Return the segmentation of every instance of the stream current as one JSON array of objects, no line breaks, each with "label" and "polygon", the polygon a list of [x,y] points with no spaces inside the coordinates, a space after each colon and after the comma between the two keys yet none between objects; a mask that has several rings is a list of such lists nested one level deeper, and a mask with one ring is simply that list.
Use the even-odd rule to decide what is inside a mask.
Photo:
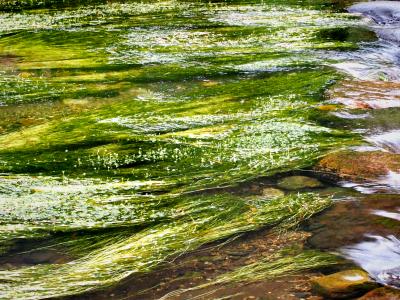
[{"label": "stream current", "polygon": [[[349,177],[322,176],[315,167],[320,159],[331,153],[350,150],[357,154],[383,153],[394,165],[400,161],[400,86],[400,1],[383,1],[354,4],[349,1],[272,1],[108,1],[55,4],[17,9],[4,5],[0,17],[0,272],[0,299],[37,299],[66,296],[78,299],[105,299],[114,294],[131,299],[157,298],[176,288],[172,283],[152,294],[140,294],[134,287],[118,287],[119,282],[140,274],[144,290],[152,288],[152,272],[165,262],[200,248],[205,244],[223,241],[240,233],[279,227],[283,217],[292,220],[286,205],[266,215],[260,213],[276,196],[303,201],[304,197],[333,197],[333,204],[325,210],[312,206],[320,200],[299,202],[315,210],[309,220],[301,220],[301,229],[311,233],[303,247],[337,254],[365,270],[380,284],[400,288],[400,167],[385,167],[384,173],[359,180]],[[283,186],[278,182],[293,175],[304,175],[321,181],[317,186]],[[275,282],[269,288],[284,299],[294,299]],[[373,165],[384,160],[373,154],[369,160],[355,163]],[[176,276],[169,270],[154,275],[157,280]],[[194,267],[189,270],[194,277],[198,270]],[[347,167],[355,162],[339,161]],[[112,292],[94,292],[106,288]]]}]

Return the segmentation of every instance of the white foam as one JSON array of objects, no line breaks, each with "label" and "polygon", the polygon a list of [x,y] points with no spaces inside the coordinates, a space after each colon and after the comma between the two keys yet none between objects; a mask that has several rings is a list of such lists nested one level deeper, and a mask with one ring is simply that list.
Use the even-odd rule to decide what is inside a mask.
[{"label": "white foam", "polygon": [[385,184],[395,189],[400,190],[400,173],[397,172],[389,171],[388,174],[378,181],[381,182],[379,183]]},{"label": "white foam", "polygon": [[364,194],[372,194],[380,192],[388,193],[388,192],[397,194],[400,193],[400,173],[391,171],[389,171],[387,175],[382,176],[377,180],[373,180],[369,182],[357,183],[353,182],[343,181],[339,183],[342,187],[348,188],[352,188],[357,191]]},{"label": "white foam", "polygon": [[348,281],[356,281],[364,279],[364,277],[360,275],[355,275],[351,276],[343,276],[342,278]]},{"label": "white foam", "polygon": [[385,150],[387,150],[394,153],[400,153],[400,130],[394,130],[392,131],[380,134],[369,136],[367,139],[368,141]]},{"label": "white foam", "polygon": [[364,119],[370,117],[370,115],[368,114],[352,114],[348,112],[343,111],[341,112],[333,112],[332,114],[340,118],[347,119]]},{"label": "white foam", "polygon": [[345,257],[353,261],[369,273],[374,278],[381,283],[385,283],[383,278],[379,275],[384,271],[400,267],[400,240],[395,237],[396,236],[391,235],[387,237],[368,235],[369,241],[365,241],[355,245],[347,247],[341,249],[341,251]]}]

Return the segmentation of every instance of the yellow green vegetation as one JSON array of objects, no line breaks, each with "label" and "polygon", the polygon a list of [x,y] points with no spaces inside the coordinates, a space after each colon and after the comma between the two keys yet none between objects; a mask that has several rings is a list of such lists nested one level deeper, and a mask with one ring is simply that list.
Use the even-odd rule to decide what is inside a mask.
[{"label": "yellow green vegetation", "polygon": [[[71,261],[63,264],[39,264],[31,267],[0,270],[0,299],[37,299],[78,294],[115,284],[128,276],[151,271],[169,258],[197,248],[204,244],[263,227],[291,229],[331,204],[329,199],[305,193],[275,197],[241,197],[221,191],[221,187],[232,186],[255,178],[308,167],[328,152],[357,143],[358,135],[330,128],[322,121],[327,111],[320,110],[324,92],[341,76],[329,66],[334,60],[329,53],[357,49],[357,40],[350,36],[352,26],[360,23],[359,19],[324,9],[324,2],[270,1],[263,3],[180,1],[98,1],[94,6],[92,1],[2,1],[0,35],[0,247],[5,254],[15,246],[14,242],[36,239],[72,256]],[[296,262],[306,258],[297,255],[292,262],[280,256],[276,265],[265,264],[264,271],[308,268]],[[332,262],[330,258],[316,254],[317,266]]]},{"label": "yellow green vegetation", "polygon": [[167,299],[170,297],[198,290],[209,289],[207,292],[200,293],[192,299],[200,299],[209,295],[218,290],[218,285],[234,283],[236,284],[240,283],[253,282],[288,276],[304,271],[327,267],[339,264],[340,260],[335,255],[311,250],[298,251],[293,251],[293,249],[288,248],[268,257],[236,269],[230,272],[220,275],[216,278],[208,283],[203,284],[192,288],[177,290],[168,294],[160,299]]}]

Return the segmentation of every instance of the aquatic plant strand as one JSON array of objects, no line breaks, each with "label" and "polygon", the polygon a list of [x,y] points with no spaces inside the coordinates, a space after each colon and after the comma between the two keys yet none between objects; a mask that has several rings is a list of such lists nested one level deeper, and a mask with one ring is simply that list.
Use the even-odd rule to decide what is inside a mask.
[{"label": "aquatic plant strand", "polygon": [[[300,222],[330,205],[330,200],[320,198],[312,194],[301,194],[275,199],[255,199],[243,200],[236,205],[240,200],[227,195],[224,197],[220,196],[221,201],[225,201],[225,205],[219,209],[211,207],[208,212],[193,213],[179,220],[153,226],[137,233],[128,238],[117,238],[103,247],[71,262],[59,265],[42,265],[14,270],[0,271],[0,295],[2,299],[39,299],[76,294],[111,285],[130,275],[137,273],[149,272],[169,257],[198,248],[200,245],[243,232],[257,229],[263,226],[275,226],[281,224],[286,228],[296,226]],[[243,210],[242,206],[246,204],[247,208]],[[214,198],[218,206],[218,198]]]},{"label": "aquatic plant strand", "polygon": [[4,0],[0,4],[0,249],[3,255],[12,255],[21,245],[37,243],[37,248],[20,250],[30,252],[48,247],[67,254],[71,261],[63,264],[38,264],[27,268],[13,265],[0,271],[0,299],[39,299],[78,294],[110,286],[129,276],[149,272],[169,259],[207,243],[266,226],[276,230],[292,228],[329,205],[331,201],[312,194],[287,195],[279,199],[250,195],[240,197],[221,190],[254,179],[309,167],[325,153],[359,143],[358,135],[330,128],[320,107],[325,91],[342,76],[330,66],[341,61],[337,54],[356,49],[359,41],[348,34],[363,22],[355,17],[329,10],[325,0],[307,1],[284,0],[258,1],[182,1]]},{"label": "aquatic plant strand", "polygon": [[[225,284],[236,283],[244,283],[255,282],[263,280],[273,279],[278,277],[294,275],[300,272],[310,270],[336,265],[340,263],[340,259],[336,256],[329,253],[325,253],[313,250],[304,250],[297,254],[285,253],[285,249],[267,258],[264,258],[256,262],[236,269],[230,272],[220,275],[213,280],[207,283],[190,288],[177,290],[167,294],[158,300],[165,300],[178,295]],[[201,293],[196,296],[190,298],[192,299],[199,299],[216,291],[219,287],[216,287],[205,293]]]}]

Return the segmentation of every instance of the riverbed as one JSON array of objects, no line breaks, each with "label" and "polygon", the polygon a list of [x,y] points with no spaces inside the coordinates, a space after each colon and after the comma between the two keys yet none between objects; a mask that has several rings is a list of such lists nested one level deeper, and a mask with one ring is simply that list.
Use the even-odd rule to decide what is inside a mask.
[{"label": "riverbed", "polygon": [[354,4],[350,1],[317,0],[313,1],[50,1],[7,2],[0,7],[0,299],[39,299],[64,297],[76,299],[307,299],[316,295],[309,285],[310,278],[361,267],[377,284],[397,289],[400,285],[399,224],[400,216],[400,2],[394,1]]}]

